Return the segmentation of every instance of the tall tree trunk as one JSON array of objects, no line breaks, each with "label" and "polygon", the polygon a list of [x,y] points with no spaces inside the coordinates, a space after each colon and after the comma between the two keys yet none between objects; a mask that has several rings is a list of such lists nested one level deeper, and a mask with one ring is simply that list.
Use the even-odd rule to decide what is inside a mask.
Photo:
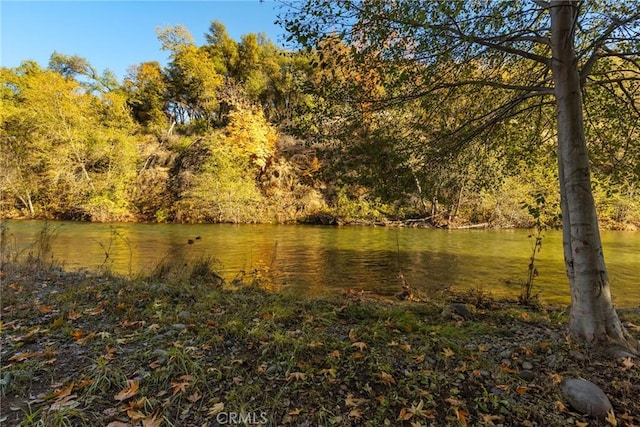
[{"label": "tall tree trunk", "polygon": [[617,344],[637,351],[637,343],[633,343],[624,329],[612,304],[609,281],[604,258],[590,179],[590,168],[583,121],[583,104],[578,63],[574,42],[579,3],[574,1],[551,1],[551,14],[552,69],[557,103],[559,176],[563,217],[563,238],[565,262],[571,289],[571,307],[569,323],[570,332],[578,340],[593,344]]}]

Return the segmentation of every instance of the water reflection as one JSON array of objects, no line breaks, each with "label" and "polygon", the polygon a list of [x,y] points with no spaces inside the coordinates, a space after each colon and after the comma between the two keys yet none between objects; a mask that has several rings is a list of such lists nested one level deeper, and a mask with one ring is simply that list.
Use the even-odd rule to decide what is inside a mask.
[{"label": "water reflection", "polygon": [[[339,292],[345,289],[368,290],[387,295],[397,294],[401,288],[400,272],[410,285],[429,293],[451,286],[457,289],[478,289],[499,295],[517,296],[521,290],[517,282],[525,279],[531,248],[525,230],[439,230],[362,227],[335,227],[251,225],[103,224],[52,222],[52,227],[58,227],[52,250],[56,258],[72,269],[108,267],[121,274],[151,273],[162,261],[191,260],[213,257],[218,260],[218,268],[225,279],[232,280],[244,271],[248,275],[252,270],[269,268],[276,287],[291,292],[316,295],[328,292]],[[640,233],[626,232],[603,232],[602,236],[613,289],[614,301],[621,306],[640,306],[640,259],[638,252]],[[543,247],[536,264],[539,272],[535,288],[544,300],[567,303],[570,297],[562,259],[561,236],[559,232],[547,232],[543,240]],[[8,221],[8,226],[15,239],[14,251],[29,251],[44,223],[40,221]]]}]

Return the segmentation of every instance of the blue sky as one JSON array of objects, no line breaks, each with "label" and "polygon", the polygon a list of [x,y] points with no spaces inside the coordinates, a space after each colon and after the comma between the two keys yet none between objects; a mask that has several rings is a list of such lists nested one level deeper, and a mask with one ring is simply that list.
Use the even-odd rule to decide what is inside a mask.
[{"label": "blue sky", "polygon": [[273,1],[245,0],[155,1],[14,1],[0,0],[1,66],[16,67],[24,60],[34,60],[46,67],[53,51],[69,55],[76,54],[85,58],[101,73],[107,67],[122,80],[128,67],[141,62],[156,60],[165,65],[167,53],[160,50],[160,44],[156,37],[156,27],[181,24],[187,26],[199,46],[204,43],[204,34],[213,20],[218,20],[225,25],[230,36],[239,41],[242,34],[264,32],[276,43],[281,44],[283,32],[274,22],[280,10],[279,4]]}]

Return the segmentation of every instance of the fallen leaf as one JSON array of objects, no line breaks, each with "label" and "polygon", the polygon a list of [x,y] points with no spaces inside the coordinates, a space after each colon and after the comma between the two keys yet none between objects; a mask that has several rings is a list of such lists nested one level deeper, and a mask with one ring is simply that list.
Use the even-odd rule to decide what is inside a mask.
[{"label": "fallen leaf", "polygon": [[306,379],[306,374],[302,372],[294,372],[290,374],[289,374],[287,378],[286,377],[287,381],[295,380],[297,381]]},{"label": "fallen leaf", "polygon": [[122,401],[126,400],[132,397],[137,394],[139,387],[139,381],[135,380],[127,380],[127,386],[113,397],[115,400]]},{"label": "fallen leaf", "polygon": [[147,416],[146,415],[139,411],[134,409],[129,408],[126,412],[127,412],[127,416],[134,422],[145,418]]},{"label": "fallen leaf", "polygon": [[45,353],[41,352],[30,352],[26,351],[28,352],[23,352],[15,355],[9,358],[8,361],[14,361],[19,362],[32,358],[41,356]]},{"label": "fallen leaf", "polygon": [[444,357],[449,358],[455,355],[455,353],[449,348],[444,348],[442,352],[443,352]]},{"label": "fallen leaf", "polygon": [[399,421],[406,421],[411,419],[414,415],[414,414],[409,411],[406,407],[402,407],[404,408],[401,408],[398,418]]},{"label": "fallen leaf", "polygon": [[352,347],[356,347],[357,348],[361,351],[363,351],[366,347],[367,349],[367,344],[363,342],[353,342],[352,345]]},{"label": "fallen leaf", "polygon": [[143,419],[142,422],[142,427],[161,427],[163,422],[163,419],[158,417],[159,414],[155,413],[157,414],[150,415]]},{"label": "fallen leaf", "polygon": [[618,424],[614,413],[612,409],[609,413],[608,411],[607,417],[604,419],[608,422],[607,423],[615,427],[618,425]]},{"label": "fallen leaf", "polygon": [[53,306],[41,305],[39,307],[39,311],[44,314],[51,313],[53,310],[54,309]]},{"label": "fallen leaf", "polygon": [[394,378],[391,374],[385,372],[381,372],[377,375],[379,375],[383,383],[388,384],[395,384],[396,382]]},{"label": "fallen leaf", "polygon": [[518,395],[522,395],[526,394],[526,393],[528,389],[526,386],[521,386],[523,385],[516,387],[516,389],[515,390]]},{"label": "fallen leaf", "polygon": [[179,382],[172,382],[170,383],[173,393],[172,391],[173,396],[179,392],[183,392],[182,393],[186,392],[186,388],[189,386],[189,382],[185,381],[181,381]]},{"label": "fallen leaf", "polygon": [[467,421],[469,414],[466,410],[462,409],[456,409],[456,415],[458,419],[463,426],[467,426]]},{"label": "fallen leaf", "polygon": [[225,406],[223,402],[219,402],[217,403],[216,403],[209,409],[208,414],[210,416],[214,416],[223,411]]},{"label": "fallen leaf", "polygon": [[82,317],[82,313],[78,313],[73,310],[71,310],[68,314],[67,316],[68,320],[76,320],[81,317]]},{"label": "fallen leaf", "polygon": [[349,418],[362,419],[363,417],[363,415],[362,411],[357,408],[355,408],[351,410],[348,415]]},{"label": "fallen leaf", "polygon": [[191,402],[194,403],[201,399],[202,395],[202,394],[197,391],[195,392],[186,398]]},{"label": "fallen leaf", "polygon": [[635,365],[631,358],[632,357],[625,357],[622,362],[623,366],[622,370],[625,371],[630,369],[634,367]]},{"label": "fallen leaf", "polygon": [[297,408],[288,412],[288,415],[295,416],[299,415],[302,411],[302,409],[301,408]]},{"label": "fallen leaf", "polygon": [[60,390],[56,390],[53,395],[56,397],[56,401],[66,397],[70,395],[76,383],[72,382],[65,388]]},{"label": "fallen leaf", "polygon": [[84,313],[89,315],[94,316],[101,314],[104,310],[104,308],[100,305],[92,309],[86,309],[84,312]]},{"label": "fallen leaf", "polygon": [[112,421],[105,427],[130,427],[130,425],[131,424],[118,421]]},{"label": "fallen leaf", "polygon": [[356,398],[355,399],[353,393],[349,393],[345,399],[345,405],[349,407],[356,407],[361,404],[367,401],[365,400],[367,399]]}]

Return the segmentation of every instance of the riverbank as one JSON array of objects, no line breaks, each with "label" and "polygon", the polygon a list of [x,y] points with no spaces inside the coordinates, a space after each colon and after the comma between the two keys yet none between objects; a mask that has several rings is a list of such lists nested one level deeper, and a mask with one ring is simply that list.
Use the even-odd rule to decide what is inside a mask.
[{"label": "riverbank", "polygon": [[[208,263],[158,269],[153,275],[136,279],[43,267],[37,262],[2,266],[2,398],[0,419],[4,425],[208,426],[225,424],[308,425],[436,425],[537,425],[542,426],[611,425],[613,421],[598,421],[576,413],[561,395],[559,383],[565,378],[582,377],[598,385],[611,400],[618,425],[629,426],[640,424],[640,369],[636,359],[614,360],[577,345],[565,335],[566,308],[545,306],[527,307],[513,301],[493,299],[480,293],[421,295],[409,289],[399,298],[385,299],[350,289],[335,297],[303,298],[263,291],[264,277],[259,270],[232,284],[224,283]],[[640,312],[627,310],[622,315],[631,333],[639,336]]]}]

